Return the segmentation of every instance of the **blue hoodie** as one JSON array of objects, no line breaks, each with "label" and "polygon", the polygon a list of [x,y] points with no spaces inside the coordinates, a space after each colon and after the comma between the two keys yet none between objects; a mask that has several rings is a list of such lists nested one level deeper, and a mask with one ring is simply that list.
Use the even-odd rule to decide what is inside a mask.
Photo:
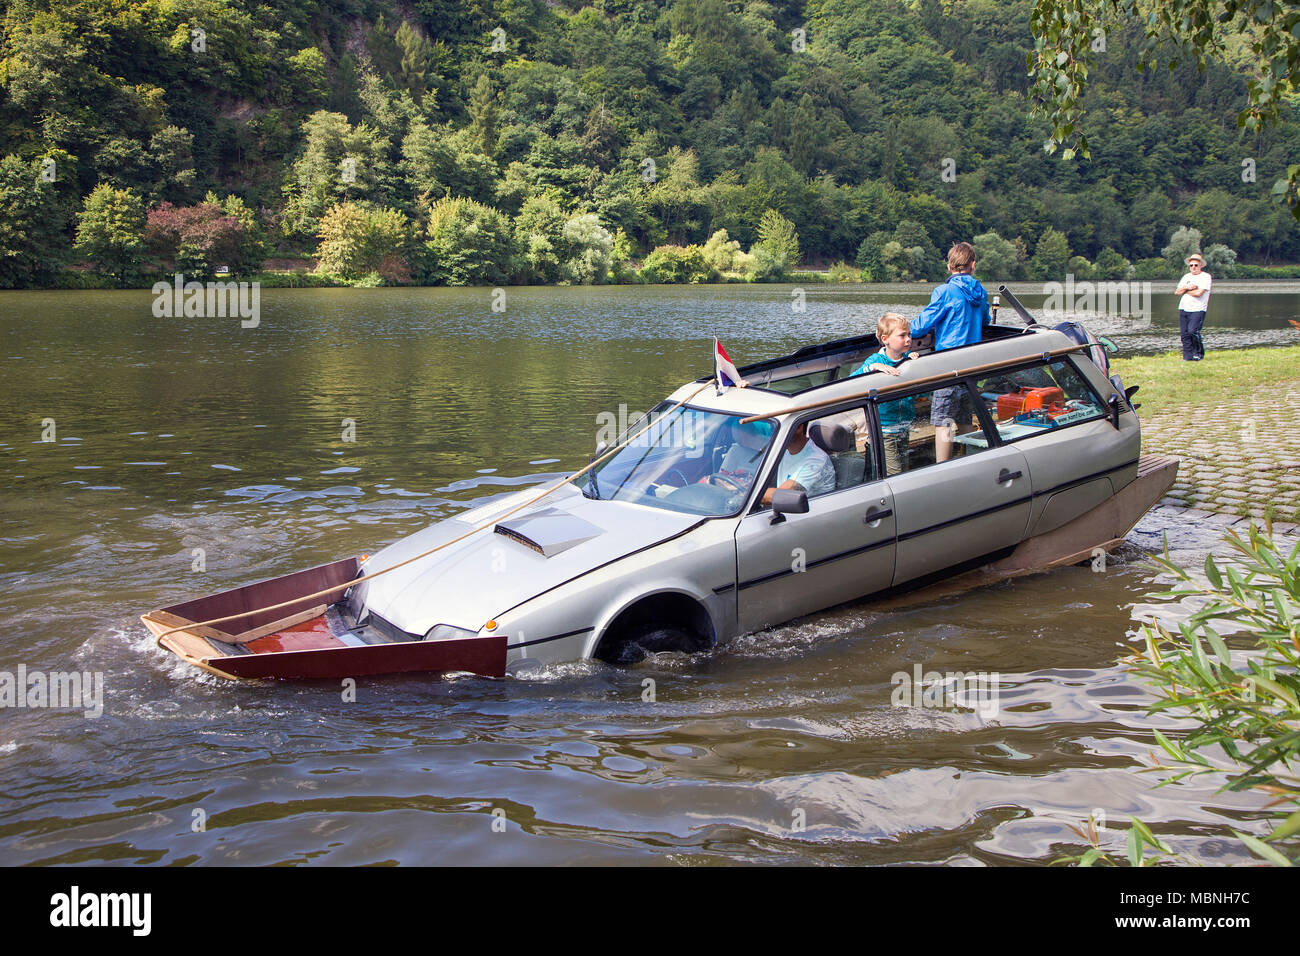
[{"label": "blue hoodie", "polygon": [[920,337],[937,328],[934,349],[938,351],[981,342],[982,328],[989,320],[988,298],[984,287],[970,274],[952,274],[946,282],[935,289],[930,302],[910,325],[910,332],[913,337]]}]

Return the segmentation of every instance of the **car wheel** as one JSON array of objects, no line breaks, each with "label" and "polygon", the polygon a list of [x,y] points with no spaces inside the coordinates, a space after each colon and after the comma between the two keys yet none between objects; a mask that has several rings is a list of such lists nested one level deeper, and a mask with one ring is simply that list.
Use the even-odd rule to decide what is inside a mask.
[{"label": "car wheel", "polygon": [[699,650],[698,641],[686,630],[676,627],[653,627],[633,634],[619,644],[609,659],[612,664],[629,665],[640,662],[649,654],[670,651],[689,653]]}]

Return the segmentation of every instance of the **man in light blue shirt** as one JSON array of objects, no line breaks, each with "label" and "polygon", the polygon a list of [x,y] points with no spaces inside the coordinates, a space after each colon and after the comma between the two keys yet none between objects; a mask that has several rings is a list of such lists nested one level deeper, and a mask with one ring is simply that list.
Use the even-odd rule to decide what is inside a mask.
[{"label": "man in light blue shirt", "polygon": [[[828,455],[813,443],[807,436],[807,422],[795,427],[779,464],[777,475],[777,488],[787,490],[803,490],[810,498],[835,489],[835,471]],[[764,492],[763,505],[770,505],[776,488],[769,488]]]}]

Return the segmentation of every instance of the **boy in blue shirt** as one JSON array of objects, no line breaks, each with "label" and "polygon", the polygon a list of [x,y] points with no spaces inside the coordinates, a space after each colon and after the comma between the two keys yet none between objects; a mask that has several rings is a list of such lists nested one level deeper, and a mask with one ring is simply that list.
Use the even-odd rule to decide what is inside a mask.
[{"label": "boy in blue shirt", "polygon": [[[888,312],[877,321],[877,337],[883,348],[867,358],[854,375],[878,372],[899,376],[898,366],[917,356],[908,352],[912,342],[908,321],[900,313]],[[880,403],[879,411],[888,476],[906,469],[911,424],[915,417],[914,399],[910,397]]]},{"label": "boy in blue shirt", "polygon": [[[986,291],[973,276],[977,256],[970,243],[959,242],[949,250],[947,262],[950,277],[945,283],[934,290],[931,301],[911,324],[910,331],[917,338],[935,330],[935,352],[981,342],[983,326],[989,323],[989,307]],[[931,422],[935,427],[936,462],[943,462],[951,458],[954,434],[970,428],[974,415],[973,404],[964,384],[935,390],[932,403]]]}]

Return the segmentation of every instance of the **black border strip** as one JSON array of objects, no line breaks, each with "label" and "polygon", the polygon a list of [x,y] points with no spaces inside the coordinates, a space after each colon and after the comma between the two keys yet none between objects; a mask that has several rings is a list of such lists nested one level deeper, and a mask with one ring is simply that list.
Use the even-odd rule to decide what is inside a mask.
[{"label": "black border strip", "polygon": [[[828,563],[890,545],[896,542],[896,537],[892,536],[880,541],[822,558],[805,566],[805,572]],[[738,584],[737,590],[743,590],[790,574],[799,573],[791,569],[784,569],[773,573]]]},{"label": "black border strip", "polygon": [[[823,558],[805,566],[806,571],[840,559],[869,551],[893,543],[899,543],[969,520],[984,516],[1029,502],[1036,498],[1080,485],[1136,464],[1141,459],[1134,459],[1128,462],[1053,486],[1019,498],[914,531]],[[737,590],[740,591],[796,572],[785,569],[737,584]],[[725,593],[730,587],[714,588],[714,593]]]},{"label": "black border strip", "polygon": [[511,649],[531,646],[550,642],[574,636],[594,630],[594,626],[587,627],[556,635],[544,638],[521,642],[516,644],[507,644],[507,650]]}]

